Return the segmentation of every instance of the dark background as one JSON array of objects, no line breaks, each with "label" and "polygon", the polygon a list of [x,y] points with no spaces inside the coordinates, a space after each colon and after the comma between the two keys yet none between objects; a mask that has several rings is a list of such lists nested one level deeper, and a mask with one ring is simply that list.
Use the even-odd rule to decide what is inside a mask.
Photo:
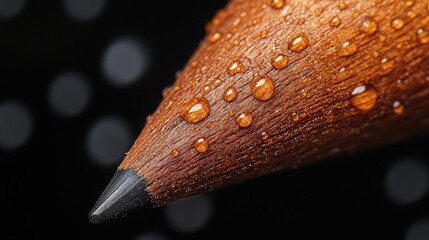
[{"label": "dark background", "polygon": [[[391,198],[386,192],[385,184],[390,167],[406,158],[427,167],[429,157],[427,137],[422,137],[388,147],[328,161],[298,170],[266,176],[209,193],[211,212],[208,222],[193,232],[180,232],[169,222],[165,213],[167,207],[139,211],[104,225],[92,225],[88,219],[88,214],[117,167],[103,167],[92,161],[85,146],[88,129],[100,118],[107,115],[120,116],[127,124],[135,137],[143,127],[148,114],[153,112],[162,98],[162,90],[173,83],[175,74],[183,67],[205,34],[204,27],[218,9],[225,5],[226,1],[107,1],[99,15],[87,21],[78,21],[67,15],[63,1],[26,1],[21,11],[14,17],[0,18],[0,104],[11,99],[17,100],[27,107],[32,117],[33,130],[29,139],[16,149],[0,149],[1,174],[1,212],[6,225],[0,233],[0,239],[137,239],[149,232],[155,232],[167,239],[220,239],[230,236],[242,239],[253,238],[310,239],[412,239],[409,232],[413,225],[429,216],[427,187],[424,195],[412,201],[404,203]],[[111,42],[125,36],[140,41],[148,51],[149,67],[134,83],[126,86],[111,84],[102,73],[101,60],[104,52]],[[48,92],[53,80],[62,73],[71,69],[84,75],[90,88],[90,101],[83,111],[72,117],[61,117],[53,111],[48,99]],[[410,176],[408,171],[402,177]]]}]

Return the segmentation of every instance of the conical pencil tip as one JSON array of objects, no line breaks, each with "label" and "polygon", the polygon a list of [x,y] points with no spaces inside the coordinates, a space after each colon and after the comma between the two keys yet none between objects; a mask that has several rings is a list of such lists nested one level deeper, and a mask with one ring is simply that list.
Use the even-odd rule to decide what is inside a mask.
[{"label": "conical pencil tip", "polygon": [[92,223],[102,223],[115,218],[122,216],[131,211],[139,208],[151,206],[151,200],[146,190],[146,181],[136,171],[129,169],[119,169],[114,175],[112,179],[102,194],[89,214],[89,218]]}]

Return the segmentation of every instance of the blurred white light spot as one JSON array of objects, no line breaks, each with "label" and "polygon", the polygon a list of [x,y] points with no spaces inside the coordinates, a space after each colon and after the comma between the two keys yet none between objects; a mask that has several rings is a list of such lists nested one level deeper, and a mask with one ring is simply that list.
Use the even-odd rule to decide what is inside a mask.
[{"label": "blurred white light spot", "polygon": [[164,236],[158,233],[154,232],[147,232],[149,233],[145,233],[136,238],[136,240],[166,240],[168,239]]},{"label": "blurred white light spot", "polygon": [[89,131],[87,136],[86,143],[87,150],[94,163],[98,166],[108,168],[117,166],[123,158],[126,151],[128,151],[131,146],[132,140],[132,135],[130,130],[126,123],[117,117],[105,117],[93,125]]},{"label": "blurred white light spot", "polygon": [[398,204],[410,204],[415,202],[422,198],[428,190],[429,184],[429,178],[427,168],[422,162],[411,158],[407,158],[399,161],[393,164],[389,169],[386,176],[385,181],[385,187],[386,193],[390,200]]},{"label": "blurred white light spot", "polygon": [[412,224],[406,235],[406,240],[428,240],[429,238],[429,218],[427,218],[419,220]]},{"label": "blurred white light spot", "polygon": [[123,38],[114,42],[106,49],[104,54],[102,58],[102,71],[108,81],[118,86],[123,86],[128,85],[134,82],[143,75],[147,68],[148,62],[148,55],[146,50],[143,45],[136,40],[131,38]]},{"label": "blurred white light spot", "polygon": [[0,17],[3,18],[10,18],[16,16],[23,8],[26,2],[25,0],[0,0]]},{"label": "blurred white light spot", "polygon": [[206,195],[199,195],[180,200],[166,206],[166,217],[171,227],[180,232],[188,233],[196,231],[202,228],[209,220],[211,216],[212,212],[212,203],[210,198]]},{"label": "blurred white light spot", "polygon": [[69,16],[75,20],[80,21],[88,21],[93,19],[99,15],[103,9],[105,5],[105,0],[64,0],[64,6]]},{"label": "blurred white light spot", "polygon": [[86,81],[82,76],[77,73],[71,72],[67,72],[57,77],[53,82],[49,90],[49,102],[54,112],[63,117],[71,117],[77,115],[82,112],[89,102],[90,94],[89,88]]},{"label": "blurred white light spot", "polygon": [[21,146],[30,138],[32,131],[32,118],[29,112],[25,106],[20,103],[16,101],[10,100],[0,104],[0,148],[4,150],[13,150]]}]

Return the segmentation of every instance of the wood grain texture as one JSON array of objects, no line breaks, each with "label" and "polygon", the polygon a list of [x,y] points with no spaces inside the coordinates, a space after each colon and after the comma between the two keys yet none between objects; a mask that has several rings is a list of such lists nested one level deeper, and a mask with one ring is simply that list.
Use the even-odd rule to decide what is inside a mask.
[{"label": "wood grain texture", "polygon": [[[287,0],[283,7],[280,0],[273,7],[270,0],[233,0],[207,24],[207,36],[177,78],[174,85],[165,90],[165,97],[143,130],[118,169],[130,168],[135,170],[147,180],[147,189],[155,207],[184,197],[281,170],[297,168],[320,160],[390,144],[427,132],[429,124],[429,0],[402,1],[398,0],[358,1]],[[210,114],[201,121],[192,124],[179,117],[183,104],[196,97],[205,97],[210,104]],[[359,110],[351,102],[354,89],[362,84],[370,84],[374,87],[376,95],[375,105],[368,111]],[[267,76],[273,80],[275,86],[273,96],[265,101],[259,101],[251,93],[251,81],[261,76]],[[241,129],[236,122],[237,114],[249,112],[253,119],[249,127]],[[234,86],[239,94],[231,103],[224,100],[222,95],[229,86]],[[194,141],[201,137],[209,142],[208,150],[200,154],[194,147]],[[271,63],[280,53],[288,58],[287,66],[277,70]],[[227,69],[235,62],[242,64],[242,69],[231,76]],[[308,40],[308,45],[297,48],[291,45],[297,37]],[[394,102],[400,103],[403,111],[394,111]],[[363,22],[368,19],[375,22],[368,22],[362,27]]]}]

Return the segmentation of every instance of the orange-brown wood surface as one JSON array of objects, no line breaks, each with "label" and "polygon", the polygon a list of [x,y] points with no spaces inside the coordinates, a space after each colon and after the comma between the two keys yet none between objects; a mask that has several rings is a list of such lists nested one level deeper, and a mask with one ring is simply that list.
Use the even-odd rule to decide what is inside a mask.
[{"label": "orange-brown wood surface", "polygon": [[148,183],[147,189],[156,207],[181,198],[280,170],[290,169],[321,160],[378,147],[425,133],[429,128],[429,0],[370,0],[366,1],[298,0],[233,0],[207,24],[207,35],[182,71],[178,74],[175,84],[163,92],[165,96],[119,168],[130,168],[137,171]]}]

